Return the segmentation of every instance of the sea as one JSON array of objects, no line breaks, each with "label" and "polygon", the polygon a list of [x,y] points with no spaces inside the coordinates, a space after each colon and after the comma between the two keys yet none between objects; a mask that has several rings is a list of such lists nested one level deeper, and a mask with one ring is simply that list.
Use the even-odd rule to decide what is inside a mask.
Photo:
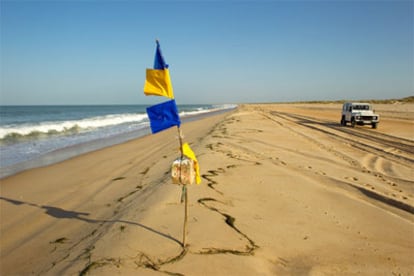
[{"label": "sea", "polygon": [[[28,169],[48,165],[88,152],[109,146],[125,142],[151,133],[149,122],[146,112],[147,105],[81,105],[65,106],[0,106],[0,179]],[[178,105],[181,122],[194,120],[220,112],[225,112],[238,107],[234,104],[212,105],[199,105]]]}]

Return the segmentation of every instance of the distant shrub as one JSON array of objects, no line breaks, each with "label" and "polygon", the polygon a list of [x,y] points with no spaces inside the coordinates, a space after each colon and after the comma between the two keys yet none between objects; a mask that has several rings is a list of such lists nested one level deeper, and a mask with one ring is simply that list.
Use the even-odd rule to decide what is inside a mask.
[{"label": "distant shrub", "polygon": [[297,103],[308,104],[332,104],[334,103],[341,104],[345,102],[366,102],[376,104],[384,104],[405,103],[414,103],[414,96],[410,96],[405,98],[397,99],[361,99],[357,100],[353,99],[343,100],[333,100],[323,101],[319,100],[311,101],[305,101],[287,102],[290,103],[294,103],[299,104]]}]

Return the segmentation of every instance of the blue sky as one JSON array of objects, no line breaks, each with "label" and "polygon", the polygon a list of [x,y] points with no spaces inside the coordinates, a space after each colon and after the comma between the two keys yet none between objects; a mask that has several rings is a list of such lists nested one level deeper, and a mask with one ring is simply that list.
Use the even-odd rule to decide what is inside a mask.
[{"label": "blue sky", "polygon": [[176,99],[179,104],[194,103],[276,102],[281,101],[386,98],[396,98],[414,95],[414,26],[414,1],[183,1],[2,1],[0,2],[1,54],[1,104],[147,104],[161,101],[158,97],[145,97],[142,90],[145,79],[145,69],[152,66],[155,52],[155,39],[159,38],[164,56],[169,66]]}]

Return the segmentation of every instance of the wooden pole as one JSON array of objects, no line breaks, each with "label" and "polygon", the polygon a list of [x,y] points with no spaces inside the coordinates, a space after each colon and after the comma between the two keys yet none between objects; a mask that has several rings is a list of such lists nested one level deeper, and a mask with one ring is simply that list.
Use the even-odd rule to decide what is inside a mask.
[{"label": "wooden pole", "polygon": [[187,246],[186,245],[187,226],[188,210],[188,195],[186,186],[183,186],[184,197],[185,203],[184,221],[183,232],[183,247]]},{"label": "wooden pole", "polygon": [[[182,199],[184,196],[184,202],[185,206],[184,213],[183,235],[183,239],[182,246],[185,247],[186,245],[187,226],[188,216],[188,196],[187,189],[186,185],[183,185],[182,192]],[[178,125],[177,127],[179,140],[180,146],[181,160],[180,158],[181,161],[184,155],[183,152],[183,147],[182,149],[183,144],[182,139],[183,139],[180,127]],[[181,173],[181,167],[180,169],[180,175]],[[181,174],[180,176],[180,182],[181,180]]]},{"label": "wooden pole", "polygon": [[182,140],[183,138],[181,130],[179,126],[177,126],[178,134],[179,141],[180,147],[181,158],[183,158],[183,150],[182,145],[183,147],[183,142]]}]

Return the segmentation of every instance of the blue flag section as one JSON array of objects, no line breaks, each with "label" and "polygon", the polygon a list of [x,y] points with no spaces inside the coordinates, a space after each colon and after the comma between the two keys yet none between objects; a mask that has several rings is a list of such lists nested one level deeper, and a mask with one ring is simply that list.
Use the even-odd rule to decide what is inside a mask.
[{"label": "blue flag section", "polygon": [[166,63],[163,56],[161,52],[159,41],[158,40],[156,41],[157,45],[154,62],[154,68],[152,69],[165,70],[163,69],[168,69],[168,64],[166,64]]},{"label": "blue flag section", "polygon": [[164,130],[169,128],[173,126],[180,126],[180,120],[175,100],[169,100],[169,101],[146,108],[150,122],[151,130],[153,134]]}]

